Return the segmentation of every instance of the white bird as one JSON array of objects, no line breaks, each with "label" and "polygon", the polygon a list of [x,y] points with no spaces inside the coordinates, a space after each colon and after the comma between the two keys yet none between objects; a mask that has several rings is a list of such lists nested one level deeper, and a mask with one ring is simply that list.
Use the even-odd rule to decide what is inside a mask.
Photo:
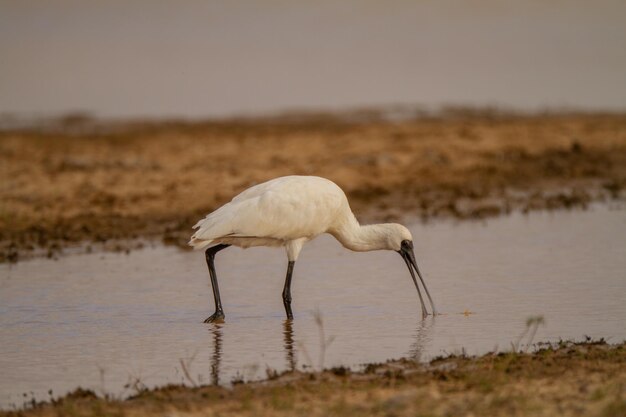
[{"label": "white bird", "polygon": [[196,249],[207,248],[205,253],[215,302],[215,313],[206,319],[205,323],[223,321],[225,317],[220,297],[214,261],[217,252],[232,245],[244,248],[256,246],[285,246],[288,259],[288,268],[282,296],[287,318],[293,319],[290,289],[294,265],[304,244],[321,234],[328,233],[335,237],[345,248],[355,251],[393,250],[398,252],[405,261],[417,289],[423,316],[428,315],[413,269],[417,272],[435,314],[435,307],[417,266],[413,250],[413,239],[409,229],[399,224],[384,224],[360,225],[351,210],[346,196],[342,189],[330,180],[313,176],[287,176],[274,179],[254,186],[237,195],[228,203],[209,214],[194,226],[195,232],[188,243]]}]

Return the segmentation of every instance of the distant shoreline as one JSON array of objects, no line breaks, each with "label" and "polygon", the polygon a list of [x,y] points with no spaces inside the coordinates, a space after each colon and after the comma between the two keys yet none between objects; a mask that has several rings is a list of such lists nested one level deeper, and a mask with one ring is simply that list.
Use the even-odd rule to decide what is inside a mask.
[{"label": "distant shoreline", "polygon": [[534,110],[496,105],[490,106],[478,106],[456,105],[433,106],[410,104],[393,104],[391,105],[359,106],[333,109],[310,107],[264,112],[242,112],[219,116],[197,116],[189,117],[182,115],[156,116],[146,116],[134,115],[113,117],[100,115],[89,111],[78,110],[54,114],[0,112],[0,132],[18,132],[61,133],[72,134],[73,129],[81,129],[103,133],[114,133],[126,130],[141,129],[151,126],[157,127],[177,125],[190,127],[206,125],[255,124],[276,124],[291,125],[321,123],[360,124],[378,122],[402,122],[434,119],[445,120],[486,118],[491,119],[551,117],[594,116],[617,116],[626,114],[626,109],[601,108],[593,109],[568,106],[539,108]]}]

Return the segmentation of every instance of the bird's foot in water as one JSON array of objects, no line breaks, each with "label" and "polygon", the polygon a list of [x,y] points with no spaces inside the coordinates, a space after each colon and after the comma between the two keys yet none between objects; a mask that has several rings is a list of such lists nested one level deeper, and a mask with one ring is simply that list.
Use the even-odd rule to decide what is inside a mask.
[{"label": "bird's foot in water", "polygon": [[286,304],[285,303],[286,317],[289,320],[293,320],[293,314],[290,306]]},{"label": "bird's foot in water", "polygon": [[216,312],[204,321],[204,323],[223,323],[225,318],[224,312],[220,311],[216,311]]}]

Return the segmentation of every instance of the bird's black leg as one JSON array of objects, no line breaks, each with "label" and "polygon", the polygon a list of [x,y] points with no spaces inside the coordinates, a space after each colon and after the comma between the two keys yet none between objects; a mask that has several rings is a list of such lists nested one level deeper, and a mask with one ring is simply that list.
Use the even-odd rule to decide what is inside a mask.
[{"label": "bird's black leg", "polygon": [[225,244],[221,244],[208,248],[205,253],[214,297],[215,307],[215,313],[204,321],[206,323],[219,322],[223,321],[225,317],[222,306],[219,291],[215,267],[214,264],[214,259],[217,252],[230,246]]},{"label": "bird's black leg", "polygon": [[284,305],[286,313],[288,319],[293,319],[293,314],[291,308],[291,293],[290,289],[292,277],[293,270],[295,261],[289,261],[288,266],[286,278],[282,295]]}]

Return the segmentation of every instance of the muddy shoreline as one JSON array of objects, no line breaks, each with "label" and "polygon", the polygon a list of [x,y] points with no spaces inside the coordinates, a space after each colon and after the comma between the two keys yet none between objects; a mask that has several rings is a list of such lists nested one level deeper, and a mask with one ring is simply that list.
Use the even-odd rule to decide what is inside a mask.
[{"label": "muddy shoreline", "polygon": [[13,262],[33,256],[55,256],[66,250],[131,250],[147,241],[158,241],[185,247],[193,223],[251,185],[277,176],[295,174],[324,176],[337,182],[346,192],[357,217],[364,222],[439,218],[478,219],[512,212],[543,209],[584,208],[593,201],[624,201],[626,180],[626,114],[591,114],[577,113],[526,115],[464,110],[432,116],[421,115],[392,121],[374,112],[362,114],[313,114],[255,119],[232,119],[219,121],[105,122],[76,116],[33,127],[16,127],[0,131],[0,262]]},{"label": "muddy shoreline", "polygon": [[137,394],[126,400],[98,397],[91,391],[79,389],[63,397],[49,402],[26,404],[26,410],[0,412],[0,416],[106,415],[137,416],[160,414],[175,415],[256,415],[279,416],[285,415],[400,416],[421,414],[434,415],[548,416],[553,415],[622,416],[626,410],[625,392],[626,376],[626,347],[624,343],[609,345],[602,340],[579,343],[563,342],[542,345],[533,353],[502,352],[473,357],[454,355],[434,359],[427,365],[408,360],[395,360],[382,364],[369,364],[359,373],[341,367],[315,373],[289,372],[278,374],[268,371],[268,378],[262,382],[238,383],[232,387],[172,385],[155,389],[138,388]]}]

